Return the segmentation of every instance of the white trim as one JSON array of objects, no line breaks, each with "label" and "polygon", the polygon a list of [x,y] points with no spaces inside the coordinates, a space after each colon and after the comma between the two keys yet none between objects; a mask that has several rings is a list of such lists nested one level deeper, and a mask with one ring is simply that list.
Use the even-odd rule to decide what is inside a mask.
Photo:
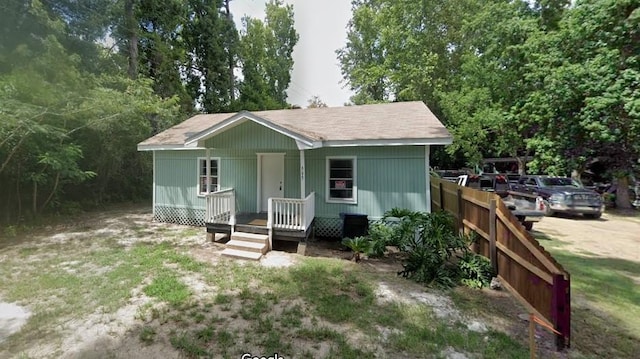
[{"label": "white trim", "polygon": [[153,183],[152,184],[152,213],[154,218],[155,218],[156,212],[156,183],[157,185],[156,178],[156,152],[152,151],[153,156],[152,157],[152,162],[153,160],[152,167],[153,167],[152,172]]},{"label": "white trim", "polygon": [[301,199],[305,199],[306,197],[306,192],[305,165],[305,154],[304,150],[300,150],[300,185]]},{"label": "white trim", "polygon": [[263,156],[268,155],[281,155],[283,160],[283,172],[282,176],[283,180],[283,193],[284,195],[285,183],[284,183],[286,171],[285,165],[286,165],[285,159],[286,153],[284,152],[256,152],[257,158],[257,190],[256,209],[256,213],[260,213],[262,208],[262,160]]},{"label": "white trim", "polygon": [[[326,164],[325,173],[325,201],[328,203],[356,204],[357,204],[357,191],[358,193],[357,184],[357,156],[326,156],[325,160]],[[339,199],[330,197],[330,160],[339,160],[342,159],[352,160],[353,172],[352,198],[346,199]]]},{"label": "white trim", "polygon": [[168,150],[203,150],[206,148],[202,147],[185,147],[185,145],[181,144],[173,144],[151,145],[144,145],[138,144],[137,146],[137,150],[140,151],[145,151]]},{"label": "white trim", "polygon": [[448,137],[449,138],[430,138],[408,139],[374,139],[352,140],[330,140],[322,142],[322,147],[342,147],[365,146],[394,146],[423,145],[447,145],[452,144],[452,138]]},{"label": "white trim", "polygon": [[218,181],[217,185],[218,189],[216,191],[222,188],[221,183],[221,157],[197,157],[197,165],[196,180],[197,178],[196,187],[196,191],[197,197],[205,198],[207,194],[212,192],[204,193],[200,191],[200,163],[202,160],[206,161],[207,171],[208,172],[207,177],[207,187],[210,187],[209,180],[210,182],[210,161],[214,159],[217,163],[218,171],[217,177],[216,175]]},{"label": "white trim", "polygon": [[231,126],[235,126],[237,122],[243,123],[246,120],[250,120],[293,139],[309,145],[313,145],[313,139],[276,124],[264,118],[255,115],[247,111],[242,111],[225,120],[206,129],[192,136],[185,141],[185,147],[201,140],[205,140],[210,137],[218,133],[226,131]]},{"label": "white trim", "polygon": [[430,147],[429,145],[425,145],[425,166],[426,188],[426,205],[427,213],[431,213],[431,199],[430,176]]}]

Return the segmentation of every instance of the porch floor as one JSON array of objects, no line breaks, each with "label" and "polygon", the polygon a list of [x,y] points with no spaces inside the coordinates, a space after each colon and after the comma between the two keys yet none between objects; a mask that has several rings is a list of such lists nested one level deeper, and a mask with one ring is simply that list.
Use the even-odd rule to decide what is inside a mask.
[{"label": "porch floor", "polygon": [[[255,213],[246,213],[237,213],[235,217],[236,220],[235,231],[260,234],[268,234],[267,221],[267,212]],[[273,240],[292,241],[298,242],[307,240],[311,234],[313,225],[306,231],[298,230],[293,230],[275,229]],[[229,225],[206,223],[207,232],[218,232],[227,233],[229,237],[231,234],[231,229]]]},{"label": "porch floor", "polygon": [[236,214],[236,225],[246,225],[260,227],[265,227],[266,229],[267,223],[267,212],[262,212],[260,213],[240,213]]}]

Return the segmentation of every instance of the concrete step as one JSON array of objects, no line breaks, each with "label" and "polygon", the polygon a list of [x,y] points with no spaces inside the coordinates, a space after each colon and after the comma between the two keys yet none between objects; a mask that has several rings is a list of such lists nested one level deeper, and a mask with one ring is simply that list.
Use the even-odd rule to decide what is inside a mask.
[{"label": "concrete step", "polygon": [[262,256],[262,254],[260,253],[246,251],[229,248],[225,248],[221,253],[221,255],[229,257],[241,259],[258,261]]},{"label": "concrete step", "polygon": [[246,241],[237,239],[233,239],[226,243],[226,248],[234,249],[265,254],[267,251],[267,247],[268,247],[266,243],[259,243],[251,241]]},{"label": "concrete step", "polygon": [[267,244],[268,242],[268,235],[242,232],[234,232],[231,237],[231,240],[238,240],[242,241],[259,243],[263,244]]}]

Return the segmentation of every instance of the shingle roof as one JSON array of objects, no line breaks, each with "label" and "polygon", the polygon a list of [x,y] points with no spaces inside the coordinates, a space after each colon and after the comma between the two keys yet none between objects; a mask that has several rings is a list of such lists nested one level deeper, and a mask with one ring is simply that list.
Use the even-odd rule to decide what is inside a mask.
[{"label": "shingle roof", "polygon": [[[292,109],[249,112],[247,117],[256,117],[317,142],[335,141],[339,142],[380,141],[435,140],[439,143],[451,143],[451,135],[424,103],[419,101],[354,106],[302,109]],[[192,117],[140,143],[138,147],[142,149],[154,147],[183,145],[196,135],[205,133],[209,129],[241,113],[221,113],[217,114],[203,114]]]}]

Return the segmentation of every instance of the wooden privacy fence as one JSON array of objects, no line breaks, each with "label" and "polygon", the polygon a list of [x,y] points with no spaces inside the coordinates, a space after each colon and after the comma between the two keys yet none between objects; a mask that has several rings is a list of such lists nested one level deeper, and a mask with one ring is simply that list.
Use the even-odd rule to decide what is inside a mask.
[{"label": "wooden privacy fence", "polygon": [[432,211],[444,210],[456,216],[460,230],[466,233],[473,231],[478,234],[478,242],[472,247],[473,251],[490,259],[494,272],[506,288],[537,316],[543,319],[560,334],[556,334],[556,345],[559,350],[570,345],[570,275],[538,242],[519,222],[506,206],[497,194],[459,186],[455,183],[437,178],[431,176],[431,199]]}]

